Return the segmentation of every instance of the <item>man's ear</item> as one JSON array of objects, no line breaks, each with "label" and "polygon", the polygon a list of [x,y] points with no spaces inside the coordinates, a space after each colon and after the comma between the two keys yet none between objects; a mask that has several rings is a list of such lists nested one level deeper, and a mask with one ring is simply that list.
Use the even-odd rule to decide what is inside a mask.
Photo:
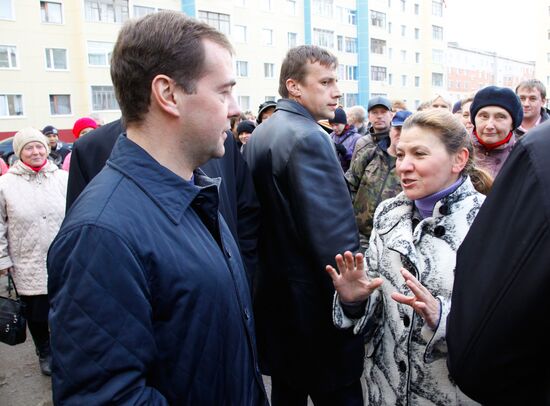
[{"label": "man's ear", "polygon": [[179,117],[180,113],[177,107],[178,102],[182,101],[177,99],[180,95],[175,93],[177,86],[173,79],[165,75],[161,75],[154,76],[151,86],[151,102],[156,104],[158,109],[162,110],[162,111],[175,117]]},{"label": "man's ear", "polygon": [[286,87],[288,91],[291,98],[297,98],[301,97],[301,88],[300,83],[295,80],[295,79],[290,78],[286,80]]}]

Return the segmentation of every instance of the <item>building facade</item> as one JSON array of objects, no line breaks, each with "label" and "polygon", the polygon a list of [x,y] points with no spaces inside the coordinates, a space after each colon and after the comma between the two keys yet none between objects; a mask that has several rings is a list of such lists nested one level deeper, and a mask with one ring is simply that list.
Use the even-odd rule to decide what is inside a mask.
[{"label": "building facade", "polygon": [[489,85],[493,85],[515,89],[516,85],[523,80],[530,79],[535,76],[535,62],[528,62],[500,56],[493,52],[474,50],[460,47],[457,43],[449,43],[447,49],[445,65],[447,73],[447,91],[452,101],[456,101],[471,96],[478,90]]},{"label": "building facade", "polygon": [[129,18],[141,16],[162,9],[179,10],[209,23],[228,35],[236,48],[235,69],[239,81],[235,91],[241,109],[256,112],[260,102],[278,99],[278,79],[281,61],[289,48],[302,44],[317,44],[330,50],[339,57],[338,74],[343,106],[365,105],[371,96],[380,95],[407,100],[412,108],[432,93],[434,88],[444,87],[446,82],[441,57],[444,41],[444,6],[441,0],[59,0],[47,1],[25,0],[0,0],[0,139],[25,126],[40,128],[50,124],[61,129],[65,139],[70,141],[70,130],[75,120],[93,113],[108,122],[120,117],[109,73],[109,58],[121,24]]}]

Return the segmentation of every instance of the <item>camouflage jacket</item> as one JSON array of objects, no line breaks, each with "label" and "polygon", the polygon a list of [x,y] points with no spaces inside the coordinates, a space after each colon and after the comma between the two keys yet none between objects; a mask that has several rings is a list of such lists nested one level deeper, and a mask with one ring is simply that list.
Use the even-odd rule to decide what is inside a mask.
[{"label": "camouflage jacket", "polygon": [[389,145],[389,136],[376,144],[372,143],[363,149],[361,153],[352,163],[350,169],[346,172],[345,177],[350,189],[352,197],[354,211],[359,231],[361,248],[366,251],[373,225],[373,216],[376,208],[380,202],[386,199],[394,197],[402,190],[399,179],[395,171],[395,165],[396,159],[388,154],[387,149]]}]

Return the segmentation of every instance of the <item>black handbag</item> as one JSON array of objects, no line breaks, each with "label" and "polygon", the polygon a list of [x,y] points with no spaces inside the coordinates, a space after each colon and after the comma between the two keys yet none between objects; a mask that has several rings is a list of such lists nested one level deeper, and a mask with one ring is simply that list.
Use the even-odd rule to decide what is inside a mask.
[{"label": "black handbag", "polygon": [[15,293],[15,299],[7,297],[0,296],[0,341],[9,345],[15,345],[25,342],[26,338],[26,319],[23,314],[25,303],[22,302],[19,296],[12,276],[10,272],[8,272],[8,277],[9,281],[13,286]]}]

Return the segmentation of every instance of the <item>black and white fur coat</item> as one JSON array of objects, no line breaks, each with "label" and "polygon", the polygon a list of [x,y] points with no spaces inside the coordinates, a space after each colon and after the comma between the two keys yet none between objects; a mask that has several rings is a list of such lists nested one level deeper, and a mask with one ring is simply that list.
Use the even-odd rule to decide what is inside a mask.
[{"label": "black and white fur coat", "polygon": [[[446,319],[449,312],[457,250],[465,237],[485,197],[475,190],[469,178],[465,178],[464,182],[452,193],[436,203],[432,217],[418,221],[419,215],[415,215],[413,202],[402,193],[381,203],[375,212],[374,227],[366,257],[369,276],[384,278],[384,284],[369,297],[365,315],[361,319],[351,320],[345,316],[336,296],[334,303],[334,321],[336,326],[342,328],[353,327],[356,334],[365,334],[366,354],[364,375],[366,391],[365,405],[469,405],[477,403],[466,397],[450,380],[446,364],[447,345],[445,337]],[[429,328],[410,306],[399,304],[390,297],[392,291],[411,295],[399,270],[403,267],[407,269],[441,302],[441,318],[435,331]]]}]

